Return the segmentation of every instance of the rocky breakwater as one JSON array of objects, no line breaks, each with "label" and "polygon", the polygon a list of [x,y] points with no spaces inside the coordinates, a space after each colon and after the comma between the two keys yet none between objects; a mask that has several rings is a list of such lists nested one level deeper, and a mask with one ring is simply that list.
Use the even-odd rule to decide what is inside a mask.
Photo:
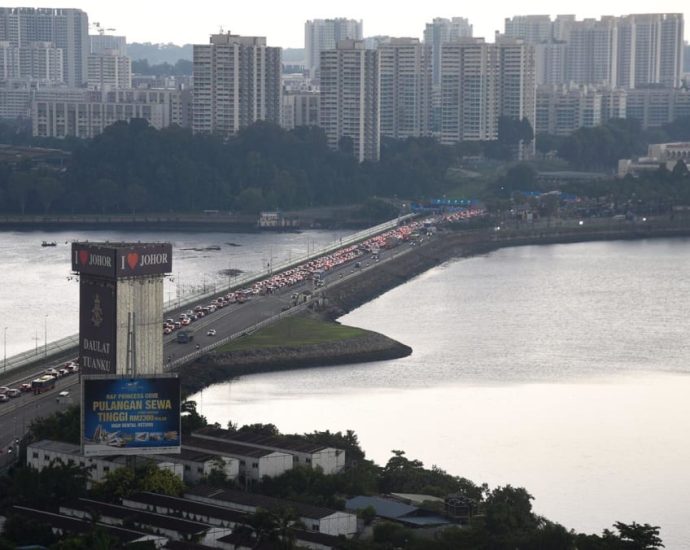
[{"label": "rocky breakwater", "polygon": [[394,359],[410,355],[413,351],[410,347],[378,333],[363,330],[363,335],[315,344],[292,346],[276,346],[211,353],[193,364],[183,367],[180,373],[183,394],[189,395],[213,384],[223,382],[242,375],[283,370],[311,368]]}]

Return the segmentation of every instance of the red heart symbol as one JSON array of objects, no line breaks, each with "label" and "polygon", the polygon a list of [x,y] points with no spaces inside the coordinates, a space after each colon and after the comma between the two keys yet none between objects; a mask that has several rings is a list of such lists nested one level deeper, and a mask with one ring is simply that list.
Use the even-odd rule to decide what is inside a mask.
[{"label": "red heart symbol", "polygon": [[80,250],[79,253],[79,260],[82,265],[86,265],[88,261],[89,257],[89,251],[85,250]]},{"label": "red heart symbol", "polygon": [[137,264],[139,258],[139,254],[135,252],[131,252],[127,254],[127,263],[132,271],[133,270],[134,270]]}]

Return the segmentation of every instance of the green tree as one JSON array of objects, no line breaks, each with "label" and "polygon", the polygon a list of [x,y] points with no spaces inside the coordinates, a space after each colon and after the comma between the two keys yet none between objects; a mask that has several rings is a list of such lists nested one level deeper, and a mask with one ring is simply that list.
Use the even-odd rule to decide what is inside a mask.
[{"label": "green tree", "polygon": [[503,487],[498,487],[492,491],[486,499],[484,504],[485,524],[488,532],[495,535],[508,535],[533,530],[537,525],[537,520],[532,511],[531,501],[533,497],[523,488],[514,488],[508,485]]},{"label": "green tree", "polygon": [[171,496],[180,496],[184,490],[184,483],[171,471],[159,469],[154,462],[148,462],[135,468],[125,467],[110,472],[103,481],[96,483],[92,489],[94,496],[110,502],[114,502],[140,491],[154,492]]},{"label": "green tree", "polygon": [[58,538],[53,534],[51,526],[46,523],[27,518],[21,515],[11,514],[7,519],[4,525],[3,532],[3,536],[17,546],[30,546],[34,545],[49,546],[53,544]]},{"label": "green tree", "polygon": [[630,524],[626,524],[621,522],[617,522],[613,525],[617,530],[619,534],[619,538],[622,544],[622,548],[626,550],[654,550],[665,547],[659,535],[660,529],[658,526],[652,526],[648,524],[638,524],[634,522]]},{"label": "green tree", "polygon": [[30,439],[37,441],[47,439],[61,441],[78,445],[80,442],[80,407],[77,405],[72,405],[63,411],[59,411],[46,417],[39,417],[32,420],[29,426],[29,431]]},{"label": "green tree", "polygon": [[147,202],[147,192],[145,187],[137,183],[133,183],[128,185],[125,192],[125,196],[127,207],[132,214],[136,214],[136,211],[144,207]]},{"label": "green tree", "polygon": [[63,195],[64,191],[64,186],[59,180],[53,177],[47,176],[39,179],[36,183],[36,192],[45,214],[49,213],[53,203]]},{"label": "green tree", "polygon": [[10,198],[18,205],[21,215],[25,214],[29,195],[34,186],[34,180],[31,174],[24,172],[15,172],[10,177],[7,187],[7,191]]},{"label": "green tree", "polygon": [[265,208],[265,202],[261,189],[254,187],[248,187],[239,193],[235,200],[235,208],[243,213],[252,214],[257,214]]},{"label": "green tree", "polygon": [[198,413],[197,408],[197,402],[188,400],[182,403],[181,408],[181,429],[183,434],[188,435],[192,432],[208,425],[206,417]]},{"label": "green tree", "polygon": [[117,210],[118,203],[121,199],[120,190],[116,182],[108,178],[102,178],[97,180],[92,191],[95,201],[98,206],[100,211],[104,214],[108,211],[113,212]]}]

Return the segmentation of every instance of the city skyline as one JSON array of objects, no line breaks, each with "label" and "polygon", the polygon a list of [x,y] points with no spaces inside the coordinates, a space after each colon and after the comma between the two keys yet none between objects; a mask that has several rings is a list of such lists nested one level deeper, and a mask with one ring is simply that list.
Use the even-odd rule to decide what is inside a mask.
[{"label": "city skyline", "polygon": [[[516,9],[513,3],[501,2],[490,11],[476,5],[459,6],[446,0],[433,0],[422,5],[411,5],[391,18],[389,8],[360,0],[352,0],[343,7],[328,6],[313,0],[301,0],[296,3],[287,4],[270,0],[260,11],[253,7],[243,8],[233,4],[222,5],[206,0],[196,1],[191,18],[187,6],[178,0],[166,2],[155,1],[143,3],[124,0],[116,5],[78,0],[69,1],[47,0],[34,3],[23,2],[7,4],[7,7],[46,7],[77,8],[88,12],[92,35],[97,33],[92,23],[99,22],[102,29],[115,29],[114,33],[126,35],[129,42],[176,43],[206,43],[210,35],[222,30],[245,36],[266,36],[268,45],[290,48],[304,48],[304,22],[309,19],[323,19],[340,17],[363,20],[364,36],[386,35],[422,38],[425,24],[437,17],[466,17],[474,28],[474,35],[492,40],[495,31],[503,31],[505,18],[517,15],[543,14],[552,16],[573,13],[571,3],[539,0],[522,9]],[[579,19],[604,15],[623,15],[635,13],[683,13],[686,18],[690,18],[690,8],[683,0],[668,0],[651,6],[640,1],[626,2],[615,0],[605,6],[592,2],[578,3],[575,14]],[[271,13],[270,19],[264,17],[263,13]]]}]

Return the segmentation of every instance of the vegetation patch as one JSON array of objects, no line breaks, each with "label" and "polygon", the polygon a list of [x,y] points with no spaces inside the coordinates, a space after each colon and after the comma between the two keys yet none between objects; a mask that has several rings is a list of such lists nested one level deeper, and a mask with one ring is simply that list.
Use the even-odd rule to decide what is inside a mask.
[{"label": "vegetation patch", "polygon": [[309,345],[321,344],[361,337],[369,333],[365,330],[311,317],[293,316],[252,334],[234,341],[217,349],[215,353],[224,353],[245,350],[256,350],[283,347],[299,347]]}]

